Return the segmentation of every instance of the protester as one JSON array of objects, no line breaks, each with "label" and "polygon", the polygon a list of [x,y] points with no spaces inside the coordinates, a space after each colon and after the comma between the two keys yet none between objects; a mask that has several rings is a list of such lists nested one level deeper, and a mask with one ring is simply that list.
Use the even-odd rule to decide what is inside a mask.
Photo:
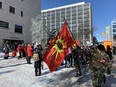
[{"label": "protester", "polygon": [[9,55],[9,45],[7,43],[4,47],[4,59],[8,59]]},{"label": "protester", "polygon": [[81,46],[82,53],[81,54],[82,64],[85,65],[86,63],[86,57],[87,57],[85,53],[85,46]]},{"label": "protester", "polygon": [[107,45],[107,49],[106,52],[110,58],[111,61],[112,59],[112,51],[109,45]]},{"label": "protester", "polygon": [[74,44],[72,51],[74,60],[74,63],[76,71],[76,76],[81,76],[81,66],[80,68],[81,62],[81,53],[82,55],[81,51],[82,52],[80,47],[78,45]]},{"label": "protester", "polygon": [[68,55],[69,63],[69,67],[72,67],[73,66],[73,62],[72,53],[72,48],[70,46],[68,49]]},{"label": "protester", "polygon": [[16,49],[14,47],[12,50],[12,57],[15,57],[16,55]]},{"label": "protester", "polygon": [[[112,58],[112,51],[109,45],[107,45],[107,49],[106,53],[107,53],[110,59],[111,60],[112,60],[113,56]],[[110,61],[108,64],[107,70],[107,74],[111,74],[112,66],[112,62]]]},{"label": "protester", "polygon": [[21,55],[22,57],[26,57],[25,50],[24,52],[25,48],[25,45],[23,43],[21,46],[22,50]]},{"label": "protester", "polygon": [[27,50],[27,63],[30,64],[31,64],[31,58],[33,54],[33,49],[31,45],[29,44],[28,43]]},{"label": "protester", "polygon": [[26,60],[28,64],[28,60],[27,51],[28,43],[26,43],[24,48],[26,59]]},{"label": "protester", "polygon": [[23,47],[23,57],[26,57],[27,53],[26,55],[27,51],[27,47],[26,43]]},{"label": "protester", "polygon": [[65,67],[69,67],[69,62],[68,55],[66,55],[64,59],[65,63]]},{"label": "protester", "polygon": [[67,51],[67,55],[65,57],[65,67],[71,67],[73,63],[72,55],[72,51],[70,46]]},{"label": "protester", "polygon": [[90,69],[92,72],[92,79],[93,87],[102,87],[103,85],[104,82],[105,84],[105,74],[107,71],[108,64],[110,61],[109,56],[105,53],[105,49],[103,45],[98,45],[96,50],[95,47],[93,50],[92,48],[91,54],[92,60],[91,58],[90,65]]},{"label": "protester", "polygon": [[17,48],[17,54],[19,60],[21,58],[22,48],[20,43]]},{"label": "protester", "polygon": [[[33,56],[34,60],[35,73],[35,77],[36,76],[40,75],[39,76],[41,75],[41,68],[42,56],[42,52],[41,54],[42,50],[42,46],[41,45],[37,45],[37,47],[35,47]],[[38,73],[39,70],[39,75]]]}]

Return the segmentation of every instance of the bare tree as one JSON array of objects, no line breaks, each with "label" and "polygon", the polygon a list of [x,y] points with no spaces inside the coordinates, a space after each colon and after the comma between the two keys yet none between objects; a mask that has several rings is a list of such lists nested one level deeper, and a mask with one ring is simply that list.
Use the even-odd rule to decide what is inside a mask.
[{"label": "bare tree", "polygon": [[98,27],[97,26],[93,26],[92,29],[93,33],[95,33],[98,29]]},{"label": "bare tree", "polygon": [[34,18],[32,18],[32,25],[30,31],[31,29],[32,35],[32,43],[41,43],[43,36],[42,23],[41,19],[41,15],[39,15]]}]

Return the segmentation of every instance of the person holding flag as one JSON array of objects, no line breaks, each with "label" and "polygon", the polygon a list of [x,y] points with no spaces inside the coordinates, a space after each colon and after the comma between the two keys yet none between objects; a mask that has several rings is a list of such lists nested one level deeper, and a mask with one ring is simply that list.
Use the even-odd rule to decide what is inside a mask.
[{"label": "person holding flag", "polygon": [[80,66],[82,63],[81,54],[82,56],[82,51],[80,47],[75,43],[73,46],[73,47],[72,51],[74,60],[74,64],[76,71],[76,75],[74,76],[78,77],[76,76],[81,76],[81,66]]},{"label": "person holding flag", "polygon": [[74,44],[75,42],[70,33],[67,22],[65,21],[58,33],[52,42],[51,41],[46,49],[45,53],[43,55],[43,60],[48,66],[51,72],[56,71],[57,68],[62,64],[63,60],[67,54],[67,52],[68,48]]}]

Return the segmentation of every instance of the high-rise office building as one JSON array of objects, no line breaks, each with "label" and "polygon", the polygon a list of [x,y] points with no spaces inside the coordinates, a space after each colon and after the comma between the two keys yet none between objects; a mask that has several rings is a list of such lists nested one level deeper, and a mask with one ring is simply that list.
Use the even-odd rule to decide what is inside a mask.
[{"label": "high-rise office building", "polygon": [[116,20],[113,20],[111,23],[111,29],[112,33],[111,31],[112,38],[113,48],[113,54],[115,54],[116,56]]},{"label": "high-rise office building", "polygon": [[48,29],[46,30],[52,31],[54,29],[59,30],[63,23],[64,23],[64,19],[66,20],[71,31],[73,36],[75,39],[76,40],[80,40],[81,45],[87,45],[89,42],[89,45],[92,41],[93,34],[92,29],[92,18],[91,5],[90,3],[80,2],[81,3],[77,3],[64,6],[52,8],[50,9],[42,10],[41,15],[42,13],[42,25],[44,37],[44,41],[46,41],[48,37],[45,30]]},{"label": "high-rise office building", "polygon": [[106,40],[109,41],[111,40],[111,30],[110,26],[106,26]]},{"label": "high-rise office building", "polygon": [[3,44],[7,41],[12,44],[14,42],[22,43],[21,42],[27,43],[31,43],[31,34],[30,29],[32,22],[32,18],[34,18],[38,15],[40,14],[41,16],[41,3],[40,1],[42,0],[0,0],[0,49],[2,48]]}]

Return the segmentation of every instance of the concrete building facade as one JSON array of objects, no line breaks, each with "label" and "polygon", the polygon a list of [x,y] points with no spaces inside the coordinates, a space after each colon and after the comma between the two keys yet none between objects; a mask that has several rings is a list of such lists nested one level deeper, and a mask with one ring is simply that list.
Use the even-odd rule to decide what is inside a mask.
[{"label": "concrete building facade", "polygon": [[81,3],[77,3],[64,6],[52,8],[50,9],[42,10],[41,15],[42,13],[42,26],[44,33],[43,33],[44,35],[44,39],[46,40],[43,41],[46,41],[48,37],[45,31],[46,28],[48,30],[51,31],[54,29],[59,30],[63,23],[64,23],[64,19],[66,20],[71,31],[73,36],[76,39],[74,40],[79,40],[81,44],[82,45],[86,45],[92,43],[93,32],[92,29],[92,16],[91,5],[90,3],[80,2]]},{"label": "concrete building facade", "polygon": [[106,39],[107,41],[111,41],[111,30],[110,26],[106,26]]},{"label": "concrete building facade", "polygon": [[113,45],[113,54],[116,55],[116,20],[113,20],[111,23],[111,32],[112,30],[111,34],[113,36],[111,37]]},{"label": "concrete building facade", "polygon": [[0,0],[0,49],[2,48],[4,43],[7,41],[9,41],[11,44],[16,41],[16,42],[21,43],[31,43],[31,34],[30,29],[32,22],[31,23],[32,19],[33,18],[40,14],[41,16],[41,0]]}]

